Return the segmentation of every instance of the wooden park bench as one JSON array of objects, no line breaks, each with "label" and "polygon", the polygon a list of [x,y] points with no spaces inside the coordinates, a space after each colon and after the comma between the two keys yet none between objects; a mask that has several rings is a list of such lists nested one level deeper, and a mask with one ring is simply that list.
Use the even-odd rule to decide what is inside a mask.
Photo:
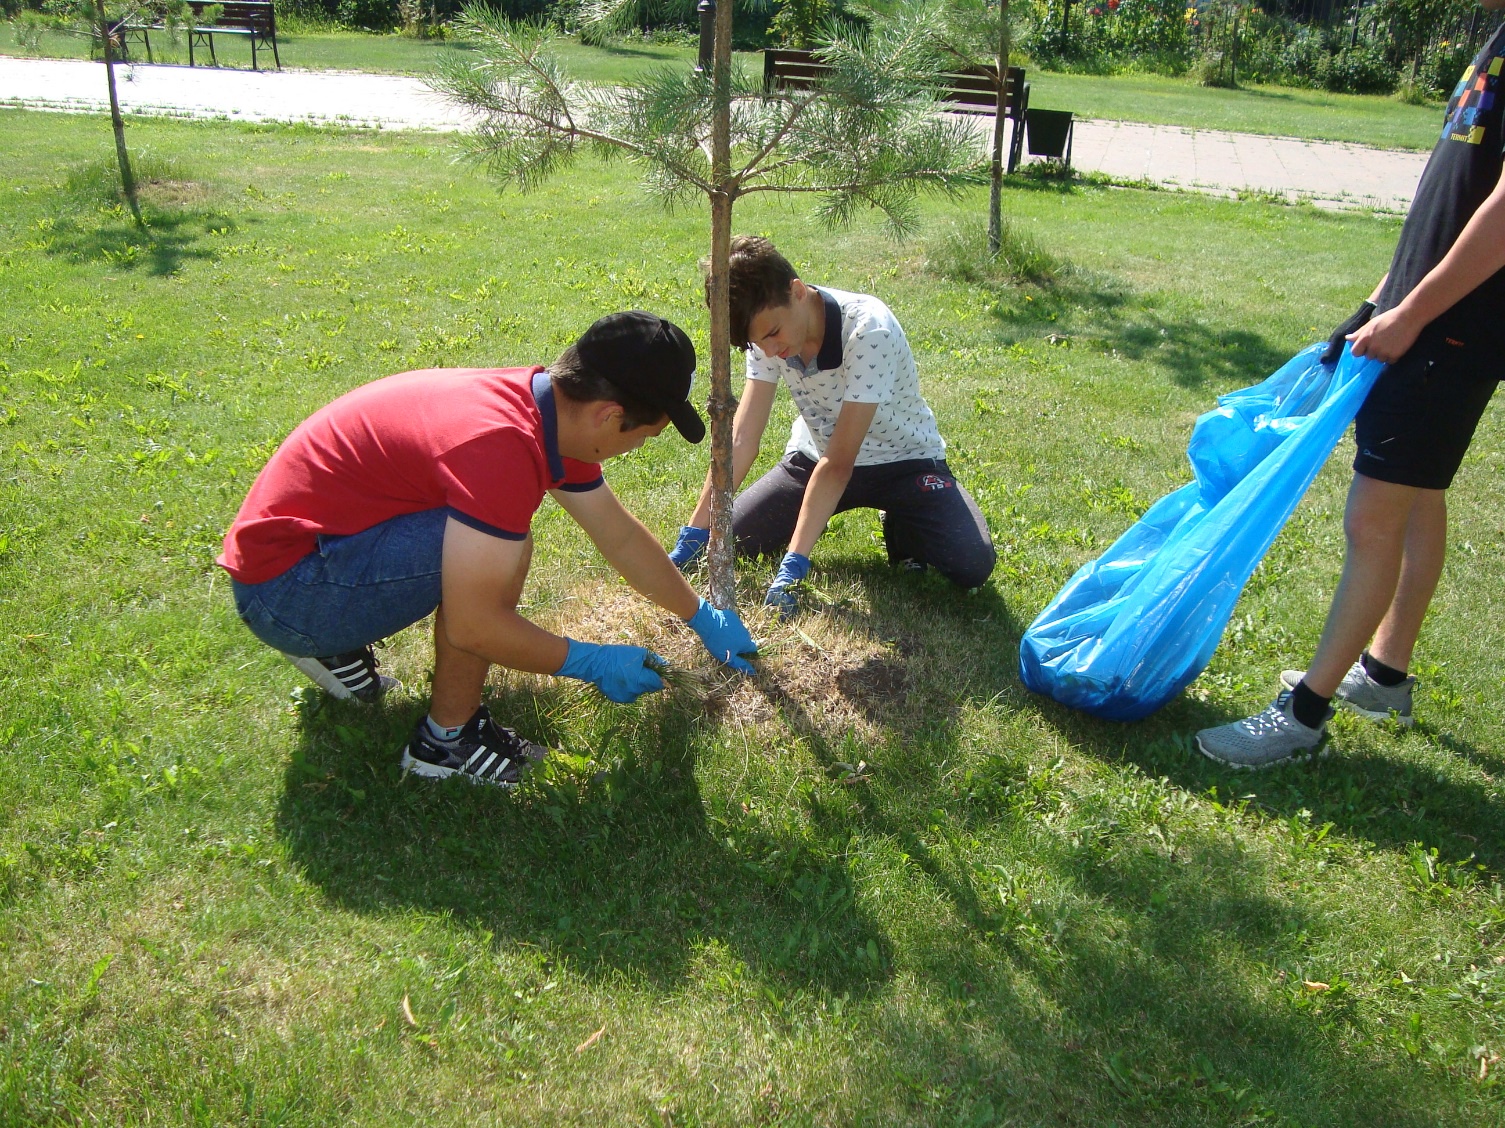
[{"label": "wooden park bench", "polygon": [[[218,66],[213,37],[227,35],[249,39],[253,71],[258,69],[259,53],[271,49],[276,66],[280,71],[280,60],[277,47],[274,5],[270,0],[225,0],[217,5],[205,0],[189,0],[193,23],[187,28],[190,66],[196,65],[195,47],[208,47],[212,65]],[[123,23],[119,26],[122,61],[129,61],[127,45],[130,36],[135,35],[145,47],[148,62],[154,62],[149,34],[154,31],[163,32],[169,30],[162,20],[147,23]],[[209,23],[206,9],[218,8],[218,17]]]},{"label": "wooden park bench", "polygon": [[[831,69],[828,65],[819,61],[811,50],[771,49],[764,52],[764,90],[808,89]],[[942,100],[955,104],[956,112],[992,114],[997,106],[996,69],[983,67],[944,75],[944,85],[936,92]],[[1005,117],[1012,122],[1007,165],[1007,172],[1014,172],[1020,160],[1025,132],[1023,126],[1028,110],[1030,88],[1022,68],[1008,67],[1005,74]]]}]

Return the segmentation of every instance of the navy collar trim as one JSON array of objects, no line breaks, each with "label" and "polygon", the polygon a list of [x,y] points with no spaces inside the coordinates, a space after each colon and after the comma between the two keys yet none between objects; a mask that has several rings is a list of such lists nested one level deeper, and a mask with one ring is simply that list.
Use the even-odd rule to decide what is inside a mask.
[{"label": "navy collar trim", "polygon": [[[828,292],[811,286],[822,298],[825,315],[824,330],[820,348],[815,361],[815,369],[822,371],[828,371],[838,369],[843,363],[842,331],[842,310],[836,299]],[[803,374],[808,371],[808,367],[798,353],[786,359],[786,363]]]},{"label": "navy collar trim", "polygon": [[558,446],[557,423],[557,408],[551,379],[547,369],[533,375],[531,390],[542,419],[542,437],[551,481],[557,483],[564,479],[565,473]]},{"label": "navy collar trim", "polygon": [[842,310],[836,299],[826,291],[817,289],[823,301],[825,314],[825,323],[822,344],[816,359],[818,370],[833,370],[839,368],[843,361],[842,334]]}]

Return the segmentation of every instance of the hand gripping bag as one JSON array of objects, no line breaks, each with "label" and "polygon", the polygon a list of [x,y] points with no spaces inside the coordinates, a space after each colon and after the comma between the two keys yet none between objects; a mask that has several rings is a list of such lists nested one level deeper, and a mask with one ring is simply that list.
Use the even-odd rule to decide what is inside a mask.
[{"label": "hand gripping bag", "polygon": [[1160,499],[1097,560],[1082,567],[1027,629],[1020,644],[1020,673],[1026,687],[1069,706],[1107,719],[1129,721],[1146,717],[1184,689],[1209,663],[1242,589],[1364,401],[1383,365],[1369,358],[1354,358],[1347,347],[1335,369],[1317,362],[1326,344],[1306,348],[1261,384],[1220,396],[1217,408],[1198,418],[1187,450],[1196,480]]}]

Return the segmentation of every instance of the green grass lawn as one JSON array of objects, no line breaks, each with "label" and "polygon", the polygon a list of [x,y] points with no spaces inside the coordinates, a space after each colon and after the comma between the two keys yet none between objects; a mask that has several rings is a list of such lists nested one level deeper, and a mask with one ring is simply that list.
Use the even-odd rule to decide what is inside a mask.
[{"label": "green grass lawn", "polygon": [[[433,73],[442,52],[468,49],[460,40],[423,40],[396,34],[296,30],[278,32],[278,52],[285,68],[415,74]],[[631,39],[606,47],[587,47],[574,40],[561,40],[558,49],[578,79],[595,82],[622,82],[646,67],[668,64],[692,65],[697,55],[696,47]],[[55,58],[86,58],[89,54],[87,39],[59,31],[47,31],[42,34],[40,56]],[[186,38],[175,45],[165,34],[152,33],[152,57],[161,64],[186,65],[189,57]],[[218,41],[215,47],[223,64],[238,68],[250,68],[250,48],[241,43]],[[13,26],[6,20],[0,31],[0,55],[26,56],[17,43]],[[738,58],[761,73],[761,53],[739,51]],[[134,56],[145,57],[134,37],[129,44]]]},{"label": "green grass lawn", "polygon": [[1379,147],[1430,150],[1436,142],[1442,114],[1438,105],[1411,106],[1389,97],[1336,94],[1318,90],[1248,85],[1233,90],[1204,87],[1188,80],[1151,75],[1095,76],[1029,71],[1032,107],[1071,110],[1083,117],[1366,144]]},{"label": "green grass lawn", "polygon": [[[1440,110],[1435,106],[1411,106],[1387,97],[1344,95],[1294,88],[1247,86],[1236,90],[1206,88],[1189,81],[1152,75],[1098,76],[1055,73],[1031,69],[1032,104],[1040,108],[1069,109],[1084,117],[1369,144],[1380,147],[1430,149],[1436,141]],[[442,51],[465,48],[459,42],[423,41],[403,36],[332,32],[280,34],[279,51],[287,67],[421,74],[432,72]],[[695,57],[695,48],[630,40],[609,48],[586,47],[564,40],[559,49],[577,79],[619,83],[644,68],[665,64],[690,65]],[[49,57],[85,57],[88,48],[81,38],[51,32],[44,34],[41,51]],[[187,60],[186,43],[175,46],[163,36],[155,36],[153,50],[159,59],[182,64]],[[249,66],[249,47],[228,43],[221,56],[232,66]],[[21,54],[11,27],[0,28],[0,53]],[[737,53],[754,74],[762,69],[759,52]]]},{"label": "green grass lawn", "polygon": [[[1258,380],[1345,315],[1386,267],[1398,220],[1117,188],[1018,182],[1004,200],[1016,231],[1060,258],[1054,283],[1024,287],[959,284],[926,268],[955,227],[975,224],[982,198],[928,208],[921,238],[896,247],[870,222],[833,236],[780,204],[739,203],[738,229],[771,234],[811,280],[883,294],[906,326],[957,472],[978,497],[1001,550],[993,581],[971,597],[885,566],[874,513],[842,515],[814,552],[816,605],[791,627],[753,619],[770,652],[763,678],[612,707],[575,683],[497,673],[488,698],[506,722],[571,754],[518,795],[401,778],[397,751],[423,706],[431,650],[420,628],[396,636],[381,657],[407,687],[372,709],[326,704],[238,623],[212,556],[250,481],[291,426],[344,389],[403,368],[547,361],[601,312],[646,306],[707,337],[697,276],[705,217],[645,203],[623,168],[585,164],[532,196],[499,196],[438,137],[152,120],[132,123],[153,227],[142,239],[108,200],[110,132],[101,118],[0,111],[0,799],[0,1124],[1287,1125],[1476,1125],[1505,1123],[1497,1072],[1505,1036],[1499,553],[1505,545],[1503,413],[1492,408],[1457,484],[1449,569],[1419,649],[1418,725],[1410,732],[1338,718],[1330,759],[1258,776],[1223,771],[1190,750],[1192,731],[1258,709],[1311,650],[1339,567],[1345,453],[1334,458],[1250,585],[1212,666],[1188,693],[1142,724],[1101,723],[1027,694],[1015,675],[1019,633],[1076,567],[1102,551],[1152,499],[1187,480],[1186,435],[1217,393]],[[645,640],[679,662],[698,662],[683,628],[624,590],[560,510],[545,504],[526,612],[580,638]],[[694,502],[706,452],[665,436],[607,468],[611,485],[667,542]],[[767,564],[743,570],[749,601],[769,579]]]}]

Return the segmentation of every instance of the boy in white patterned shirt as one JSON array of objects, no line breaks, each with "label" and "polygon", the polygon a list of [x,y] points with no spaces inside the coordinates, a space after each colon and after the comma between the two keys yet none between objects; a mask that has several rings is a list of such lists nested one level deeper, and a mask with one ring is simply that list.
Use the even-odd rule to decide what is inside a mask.
[{"label": "boy in white patterned shirt", "polygon": [[[732,342],[747,352],[747,378],[733,424],[733,488],[740,486],[757,456],[779,381],[787,383],[799,409],[781,462],[734,500],[733,525],[738,551],[744,555],[785,554],[764,602],[786,616],[797,608],[793,588],[809,574],[811,549],[834,514],[863,506],[881,510],[889,562],[912,568],[930,567],[967,590],[985,583],[997,559],[986,523],[974,500],[951,474],[933,414],[920,393],[915,362],[902,329],[887,305],[870,296],[807,285],[767,238],[740,235],[732,243],[730,281]],[[708,540],[711,485],[709,474],[697,507],[669,556],[682,570],[698,557]]]}]

